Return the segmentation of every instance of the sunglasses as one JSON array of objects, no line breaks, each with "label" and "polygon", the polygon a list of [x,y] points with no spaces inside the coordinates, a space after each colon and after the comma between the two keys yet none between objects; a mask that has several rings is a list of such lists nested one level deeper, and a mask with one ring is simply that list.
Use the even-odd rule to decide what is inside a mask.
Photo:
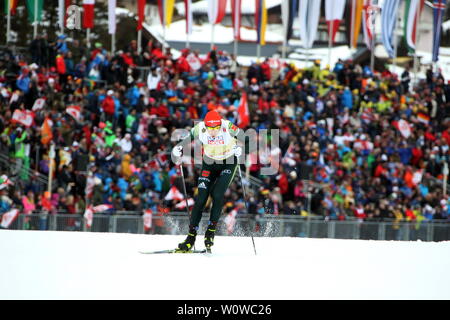
[{"label": "sunglasses", "polygon": [[213,127],[207,127],[207,129],[212,130],[219,130],[221,127],[221,125]]}]

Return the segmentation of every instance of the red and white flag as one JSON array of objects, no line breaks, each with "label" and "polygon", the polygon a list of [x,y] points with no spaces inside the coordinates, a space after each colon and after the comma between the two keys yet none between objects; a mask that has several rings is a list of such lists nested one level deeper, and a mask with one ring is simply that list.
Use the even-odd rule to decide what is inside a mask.
[{"label": "red and white flag", "polygon": [[329,37],[331,37],[331,43],[334,44],[335,36],[339,28],[339,25],[343,17],[345,7],[346,3],[346,0],[326,0],[325,5],[325,15],[329,33]]},{"label": "red and white flag", "polygon": [[393,122],[394,126],[398,129],[404,138],[408,138],[411,134],[412,133],[410,124],[405,120],[401,119],[401,120]]},{"label": "red and white flag", "polygon": [[166,196],[165,196],[164,200],[170,201],[171,200],[179,201],[184,199],[184,197],[182,193],[174,186],[172,186],[170,190]]},{"label": "red and white flag", "polygon": [[208,0],[208,19],[210,24],[217,24],[221,22],[225,15],[226,11],[226,6],[227,0]]},{"label": "red and white flag", "polygon": [[94,26],[94,12],[95,0],[83,0],[83,7],[84,11],[83,20],[83,28],[88,29],[92,29]]},{"label": "red and white flag", "polygon": [[13,184],[11,180],[9,179],[7,175],[3,175],[1,176],[0,177],[0,190],[4,190],[3,189],[8,187],[8,186]]},{"label": "red and white flag", "polygon": [[201,61],[194,53],[190,53],[186,58],[186,60],[193,71],[195,71],[199,70],[202,66]]},{"label": "red and white flag", "polygon": [[116,0],[108,0],[108,33],[111,34],[115,34],[116,32]]},{"label": "red and white flag", "polygon": [[144,21],[145,10],[146,0],[138,0],[137,3],[137,15],[138,17],[137,30],[142,30],[142,26]]},{"label": "red and white flag", "polygon": [[238,127],[243,129],[249,125],[250,124],[249,111],[247,98],[247,94],[243,91],[242,96],[237,110],[238,114],[238,121],[237,125]]},{"label": "red and white flag", "polygon": [[34,113],[31,111],[27,110],[21,111],[23,110],[16,109],[13,114],[12,121],[14,123],[19,123],[27,127],[31,127],[34,123]]},{"label": "red and white flag", "polygon": [[78,122],[81,120],[81,107],[76,105],[71,105],[66,108],[66,112],[70,115]]},{"label": "red and white flag", "polygon": [[193,19],[192,6],[192,0],[184,0],[185,8],[186,27],[186,34],[190,35],[192,32]]},{"label": "red and white flag", "polygon": [[241,8],[242,0],[230,0],[231,2],[231,15],[234,32],[233,32],[235,41],[240,39],[241,16]]},{"label": "red and white flag", "polygon": [[17,217],[19,213],[19,210],[17,209],[13,209],[3,214],[1,221],[1,224],[0,224],[2,228],[8,228],[11,224]]},{"label": "red and white flag", "polygon": [[145,211],[144,209],[143,218],[144,230],[147,231],[148,231],[151,229],[152,225],[152,217],[153,213],[151,209],[146,209]]},{"label": "red and white flag", "polygon": [[33,111],[38,111],[42,109],[43,109],[43,108],[45,104],[45,100],[47,99],[43,98],[39,98],[37,99],[36,99],[33,105],[32,110]]},{"label": "red and white flag", "polygon": [[227,229],[227,233],[230,234],[233,232],[236,221],[237,210],[235,209],[233,209],[224,219],[225,224]]},{"label": "red and white flag", "polygon": [[364,3],[362,14],[362,19],[364,38],[366,45],[369,50],[372,50],[374,31],[374,24],[375,15],[376,15],[378,11],[377,10],[378,7],[374,6],[372,0],[365,0]]},{"label": "red and white flag", "polygon": [[113,208],[113,206],[109,204],[102,204],[100,205],[95,206],[89,205],[86,209],[84,215],[84,216],[86,223],[86,227],[89,228],[92,226],[93,218],[93,214],[96,213],[106,211]]},{"label": "red and white flag", "polygon": [[[175,204],[175,208],[179,209],[183,209],[186,208],[186,201],[181,201],[181,202],[176,205]],[[194,205],[194,201],[193,198],[189,198],[187,201],[188,202],[188,206],[190,207]]]},{"label": "red and white flag", "polygon": [[415,171],[412,178],[412,181],[415,185],[416,186],[420,184],[422,180],[424,171],[424,169],[420,169],[416,171]]}]

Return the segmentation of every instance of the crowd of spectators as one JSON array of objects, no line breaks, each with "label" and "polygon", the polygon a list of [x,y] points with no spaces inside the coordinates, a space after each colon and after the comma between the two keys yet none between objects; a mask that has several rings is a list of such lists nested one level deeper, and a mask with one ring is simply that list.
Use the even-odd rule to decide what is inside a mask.
[{"label": "crowd of spectators", "polygon": [[[27,212],[37,211],[83,213],[87,205],[110,204],[114,211],[141,211],[148,208],[155,212],[184,211],[175,207],[180,201],[164,200],[171,187],[183,190],[180,175],[170,158],[172,132],[178,128],[190,128],[210,110],[216,109],[228,120],[237,123],[239,103],[243,92],[247,92],[251,129],[279,129],[279,144],[252,157],[247,172],[260,181],[259,186],[249,185],[248,200],[250,214],[299,215],[313,214],[329,219],[375,219],[420,220],[447,219],[450,208],[449,199],[443,192],[444,164],[448,159],[450,140],[450,88],[439,72],[427,71],[427,77],[414,84],[409,69],[399,76],[388,71],[376,72],[347,60],[338,62],[332,69],[320,67],[320,61],[311,62],[309,67],[299,68],[287,62],[275,69],[268,58],[243,68],[232,54],[215,49],[204,56],[185,48],[176,58],[171,50],[151,40],[138,54],[135,40],[113,55],[98,42],[89,48],[84,43],[61,36],[53,43],[40,36],[31,43],[28,53],[14,53],[9,49],[2,50],[0,60],[0,153],[9,157],[10,163],[2,161],[0,173],[8,176],[13,183],[0,190],[0,213],[15,207]],[[233,183],[226,193],[225,212],[245,213],[240,183]],[[190,198],[195,195],[198,172],[193,165],[185,165],[186,188]],[[276,175],[262,176],[260,168],[278,156],[281,164]],[[28,126],[12,119],[17,109],[21,112],[32,111],[33,122]],[[52,190],[39,180],[39,176],[52,178]],[[78,106],[79,114],[67,113],[69,106]],[[39,98],[46,99],[42,107],[35,104]],[[52,144],[55,148],[55,158],[51,157],[50,151]],[[407,133],[403,130],[405,124],[410,125]]]}]

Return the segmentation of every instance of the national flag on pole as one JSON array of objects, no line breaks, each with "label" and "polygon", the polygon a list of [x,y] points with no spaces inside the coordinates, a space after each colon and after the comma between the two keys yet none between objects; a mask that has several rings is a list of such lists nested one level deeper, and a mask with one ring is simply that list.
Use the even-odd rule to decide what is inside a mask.
[{"label": "national flag on pole", "polygon": [[442,25],[443,17],[445,12],[446,6],[446,0],[434,0],[433,3],[433,40],[432,61],[434,62],[438,61],[439,57],[439,50],[441,37]]},{"label": "national flag on pole", "polygon": [[302,46],[305,48],[311,48],[313,44],[316,37],[319,22],[321,5],[321,1],[313,0],[300,0],[299,5],[300,32],[300,38],[302,42]]},{"label": "national flag on pole", "polygon": [[347,25],[347,31],[349,42],[349,46],[352,48],[356,48],[358,39],[360,32],[361,28],[362,12],[363,8],[364,0],[349,0],[348,13],[348,17],[346,25]]},{"label": "national flag on pole", "polygon": [[23,110],[16,109],[13,114],[12,121],[12,122],[17,123],[19,123],[27,127],[31,127],[34,123],[34,114],[32,111],[28,110],[21,111]]},{"label": "national flag on pole", "polygon": [[[26,5],[28,13],[28,20],[31,22],[38,21],[42,21],[42,13],[44,1],[45,0],[26,0]],[[37,1],[37,11],[35,10],[36,6],[36,1]]]},{"label": "national flag on pole", "polygon": [[70,115],[78,122],[81,120],[81,107],[77,105],[71,105],[66,108],[66,112]]},{"label": "national flag on pole", "polygon": [[144,230],[147,231],[148,231],[151,229],[152,225],[152,217],[153,213],[151,209],[146,209],[145,211],[144,209],[143,218]]},{"label": "national flag on pole", "polygon": [[1,224],[0,224],[2,228],[8,228],[11,224],[17,217],[19,213],[19,210],[17,209],[13,209],[7,212],[2,215]]},{"label": "national flag on pole", "polygon": [[293,28],[293,22],[294,18],[298,11],[298,1],[300,0],[290,0],[286,1],[283,1],[281,5],[282,15],[282,20],[284,32],[286,43],[292,36]]},{"label": "national flag on pole", "polygon": [[58,20],[59,28],[62,29],[66,26],[67,18],[67,8],[71,5],[72,1],[73,0],[58,0]]},{"label": "national flag on pole", "polygon": [[18,4],[18,0],[4,0],[5,2],[5,14],[9,13],[8,12],[8,8],[10,11],[11,15],[15,15],[16,13],[16,9]]},{"label": "national flag on pole", "polygon": [[40,110],[43,109],[43,108],[45,104],[46,98],[39,98],[37,99],[36,99],[33,105],[32,110],[33,111],[35,112]]},{"label": "national flag on pole", "polygon": [[415,52],[416,48],[417,30],[417,26],[420,19],[420,15],[422,11],[424,6],[425,0],[405,0],[404,23],[404,36],[406,41],[407,47],[409,52]]},{"label": "national flag on pole", "polygon": [[374,7],[372,4],[372,0],[365,0],[362,12],[362,21],[364,38],[366,45],[369,50],[372,50],[372,42],[374,34],[374,26],[373,19],[375,19],[374,15],[376,14],[376,10],[375,12]]},{"label": "national flag on pole", "polygon": [[193,71],[195,71],[199,70],[202,66],[201,60],[193,53],[191,53],[186,57],[186,61],[190,64],[189,65]]},{"label": "national flag on pole", "polygon": [[191,33],[192,35],[193,16],[192,9],[192,0],[184,0],[185,8],[186,27],[186,34],[190,35]]},{"label": "national flag on pole", "polygon": [[404,138],[409,138],[412,132],[410,124],[405,120],[402,119],[398,121],[393,121],[393,125],[398,129]]},{"label": "national flag on pole", "polygon": [[231,16],[233,28],[233,33],[235,41],[240,39],[241,15],[242,0],[230,0],[231,2]]},{"label": "national flag on pole", "polygon": [[172,186],[168,193],[165,197],[164,200],[170,201],[171,200],[179,201],[184,199],[184,197],[182,193],[174,186]]},{"label": "national flag on pole", "polygon": [[137,3],[137,15],[138,19],[137,24],[137,31],[142,30],[143,26],[142,26],[144,22],[145,18],[145,10],[146,0],[138,0]]},{"label": "national flag on pole", "polygon": [[267,25],[267,14],[266,1],[264,0],[255,0],[255,23],[257,34],[257,43],[261,45],[265,45],[265,36]]},{"label": "national flag on pole", "polygon": [[[184,209],[186,206],[186,201],[182,201],[176,205],[175,204],[175,208],[180,209]],[[193,206],[195,202],[194,201],[192,198],[189,198],[187,202],[189,207]]]},{"label": "national flag on pole", "polygon": [[329,33],[329,37],[331,37],[331,43],[333,44],[335,40],[335,36],[339,28],[339,25],[343,17],[345,7],[346,3],[346,0],[326,0],[325,5],[325,15]]},{"label": "national flag on pole", "polygon": [[396,28],[397,24],[397,13],[399,9],[400,0],[385,0],[382,8],[381,15],[381,25],[382,41],[385,48],[391,58],[394,58],[395,54],[394,46],[394,42],[397,41],[395,33]]},{"label": "national flag on pole", "polygon": [[217,24],[221,22],[225,15],[226,11],[226,6],[227,0],[208,0],[208,19],[210,24]]},{"label": "national flag on pole", "polygon": [[238,115],[238,120],[237,125],[238,127],[243,129],[249,125],[250,124],[249,113],[248,103],[247,98],[247,94],[243,91],[240,101],[239,105],[237,109]]},{"label": "national flag on pole", "polygon": [[158,0],[158,10],[160,18],[161,23],[163,27],[170,26],[172,19],[174,8],[174,4],[175,0]]},{"label": "national flag on pole", "polygon": [[111,34],[111,35],[116,33],[116,0],[109,0],[108,3],[108,33]]},{"label": "national flag on pole", "polygon": [[53,138],[52,128],[53,124],[49,117],[46,117],[43,122],[41,129],[41,143],[44,145],[48,145]]},{"label": "national flag on pole", "polygon": [[83,0],[83,7],[84,11],[83,20],[83,28],[88,29],[92,29],[94,26],[94,12],[95,0]]}]

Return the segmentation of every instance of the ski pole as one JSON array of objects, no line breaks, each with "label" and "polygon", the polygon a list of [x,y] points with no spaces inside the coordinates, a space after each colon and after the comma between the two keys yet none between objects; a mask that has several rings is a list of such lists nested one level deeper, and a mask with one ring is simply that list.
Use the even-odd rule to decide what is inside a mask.
[{"label": "ski pole", "polygon": [[[244,202],[246,209],[248,215],[249,213],[248,208],[246,200],[246,195],[245,188],[242,175],[241,168],[239,162],[237,164],[241,181],[241,183],[243,191]],[[250,234],[252,241],[255,254],[256,255],[257,255],[256,250],[253,234],[252,234],[250,230]]]}]

